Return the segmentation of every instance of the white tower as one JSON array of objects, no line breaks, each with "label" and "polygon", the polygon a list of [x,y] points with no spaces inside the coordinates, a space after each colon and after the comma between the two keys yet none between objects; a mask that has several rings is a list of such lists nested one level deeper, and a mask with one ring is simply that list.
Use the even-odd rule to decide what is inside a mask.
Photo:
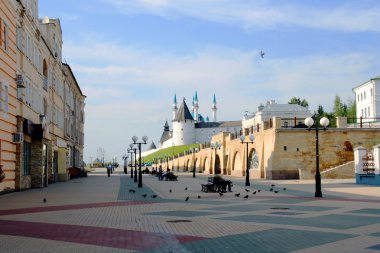
[{"label": "white tower", "polygon": [[175,146],[184,145],[195,143],[195,126],[193,118],[185,102],[185,100],[184,99],[178,110],[175,118],[173,121],[173,142]]},{"label": "white tower", "polygon": [[217,112],[216,101],[216,97],[214,93],[212,108],[213,122],[216,122],[217,120]]},{"label": "white tower", "polygon": [[176,116],[178,107],[177,109],[177,103],[176,94],[174,95],[173,108],[173,116],[172,120],[174,121],[174,120]]},{"label": "white tower", "polygon": [[194,103],[194,121],[197,122],[198,122],[198,115],[199,109],[198,100],[197,91],[195,92]]}]

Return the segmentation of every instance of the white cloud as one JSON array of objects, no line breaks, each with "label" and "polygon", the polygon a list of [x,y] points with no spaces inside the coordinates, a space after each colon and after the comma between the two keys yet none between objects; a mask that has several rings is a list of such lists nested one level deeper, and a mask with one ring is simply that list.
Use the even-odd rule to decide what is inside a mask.
[{"label": "white cloud", "polygon": [[380,32],[380,7],[377,1],[373,1],[371,5],[367,7],[361,7],[356,4],[349,4],[349,2],[335,7],[329,7],[321,8],[306,2],[299,4],[291,3],[284,1],[255,1],[235,0],[233,1],[225,0],[131,0],[127,1],[115,0],[101,0],[115,6],[120,11],[128,15],[146,13],[171,19],[183,16],[187,16],[210,21],[223,23],[237,26],[241,26],[246,29],[260,30],[282,26],[289,27],[294,26],[351,32],[371,31]]},{"label": "white cloud", "polygon": [[[116,43],[98,41],[84,44],[76,43],[74,48],[70,42],[65,43],[65,49],[70,56],[72,68],[83,91],[87,96],[86,103],[86,154],[95,154],[98,143],[102,143],[106,150],[116,153],[130,142],[130,135],[147,135],[156,142],[160,136],[165,120],[171,120],[172,113],[171,106],[173,95],[177,94],[178,100],[185,96],[190,107],[191,97],[197,89],[200,100],[200,111],[204,116],[211,115],[211,105],[212,97],[215,91],[218,102],[218,119],[223,120],[240,120],[244,111],[254,111],[259,103],[264,103],[269,99],[274,99],[279,103],[286,103],[293,96],[304,98],[309,101],[310,109],[315,110],[320,103],[329,111],[336,93],[343,99],[352,96],[352,88],[377,74],[372,63],[376,62],[377,56],[354,53],[342,55],[311,55],[298,58],[272,59],[268,58],[260,59],[258,50],[245,52],[223,48],[205,49],[201,52],[187,56],[181,56],[162,54],[154,54],[140,50],[135,50]],[[108,54],[110,48],[118,54]],[[113,58],[118,58],[113,64]],[[94,67],[93,62],[98,63]],[[106,129],[107,135],[103,134]]]}]

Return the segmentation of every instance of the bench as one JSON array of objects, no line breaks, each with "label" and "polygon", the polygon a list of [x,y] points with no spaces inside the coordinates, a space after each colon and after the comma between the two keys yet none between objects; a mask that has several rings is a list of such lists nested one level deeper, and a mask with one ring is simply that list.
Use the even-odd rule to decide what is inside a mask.
[{"label": "bench", "polygon": [[200,191],[207,192],[213,192],[214,190],[214,184],[212,183],[209,183],[205,184],[201,184],[202,188],[202,190]]},{"label": "bench", "polygon": [[203,184],[201,185],[202,187],[201,191],[206,192],[227,192],[227,187],[229,192],[233,191],[231,189],[233,185],[231,180],[225,180],[220,177],[210,177],[208,178],[208,182],[207,184]]}]

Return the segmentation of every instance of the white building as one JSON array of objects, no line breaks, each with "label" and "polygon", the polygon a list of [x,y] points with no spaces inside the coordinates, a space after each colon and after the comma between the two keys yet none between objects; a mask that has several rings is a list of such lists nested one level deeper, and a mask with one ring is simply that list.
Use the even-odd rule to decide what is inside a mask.
[{"label": "white building", "polygon": [[362,84],[352,89],[355,94],[356,106],[356,116],[358,119],[362,117],[362,121],[365,122],[376,121],[376,118],[380,118],[380,76],[377,76]]},{"label": "white building", "polygon": [[259,131],[261,127],[265,127],[265,124],[269,124],[269,123],[273,117],[277,117],[281,118],[281,126],[287,128],[294,127],[300,124],[303,124],[305,118],[309,117],[312,115],[308,109],[304,107],[297,104],[278,104],[273,100],[269,100],[264,107],[264,105],[259,105],[257,111],[252,115],[245,114],[242,121],[242,126],[244,130],[245,134],[252,133]]},{"label": "white building", "polygon": [[209,117],[203,117],[199,112],[198,95],[196,91],[193,101],[192,111],[191,113],[184,99],[178,109],[176,95],[174,97],[173,108],[172,131],[170,131],[168,122],[165,122],[164,131],[160,140],[161,148],[198,143],[209,143],[212,136],[220,132],[229,132],[238,135],[241,133],[241,121],[216,121],[217,109],[216,104],[216,98],[214,94],[211,108],[212,112],[212,122],[209,122]]}]

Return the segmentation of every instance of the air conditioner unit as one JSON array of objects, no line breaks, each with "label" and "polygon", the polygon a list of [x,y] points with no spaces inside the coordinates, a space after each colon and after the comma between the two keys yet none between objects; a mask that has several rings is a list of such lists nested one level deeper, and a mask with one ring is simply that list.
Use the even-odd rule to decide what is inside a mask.
[{"label": "air conditioner unit", "polygon": [[24,137],[23,133],[19,132],[18,132],[14,134],[13,137],[13,143],[22,143],[24,139]]},{"label": "air conditioner unit", "polygon": [[23,75],[21,74],[17,74],[16,77],[17,83],[17,87],[20,88],[25,88],[24,84]]}]

